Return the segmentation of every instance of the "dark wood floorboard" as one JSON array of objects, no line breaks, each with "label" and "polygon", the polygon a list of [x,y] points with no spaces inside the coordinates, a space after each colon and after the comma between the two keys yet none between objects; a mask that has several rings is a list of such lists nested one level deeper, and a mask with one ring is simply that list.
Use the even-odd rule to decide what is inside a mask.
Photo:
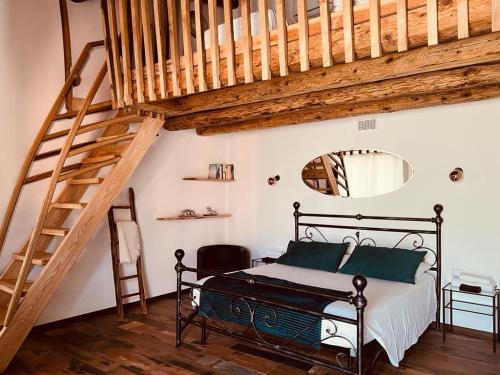
[{"label": "dark wood floorboard", "polygon": [[[302,375],[307,374],[324,375],[337,373],[325,369],[290,360],[213,333],[209,333],[209,345],[201,346],[199,328],[189,327],[184,345],[179,349],[175,347],[175,301],[171,299],[162,299],[150,304],[150,314],[144,317],[140,315],[137,307],[130,308],[127,312],[128,319],[124,322],[117,322],[115,313],[106,312],[77,320],[36,328],[30,335],[8,369],[7,374],[122,374],[227,375]],[[392,367],[385,358],[379,361],[375,369],[374,374],[390,374],[417,375],[440,374],[473,375],[500,374],[500,354],[492,354],[490,335],[457,328],[454,333],[447,336],[446,344],[442,344],[441,333],[430,328],[420,339],[418,344],[408,350],[399,368]],[[372,355],[376,348],[369,349]]]}]

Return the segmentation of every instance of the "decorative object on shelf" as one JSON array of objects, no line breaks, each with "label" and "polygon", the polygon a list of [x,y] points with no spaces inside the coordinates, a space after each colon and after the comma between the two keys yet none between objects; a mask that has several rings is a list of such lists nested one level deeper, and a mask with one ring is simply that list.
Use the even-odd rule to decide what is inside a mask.
[{"label": "decorative object on shelf", "polygon": [[189,177],[184,177],[183,180],[188,181],[196,181],[215,182],[223,182],[221,183],[230,182],[234,182],[234,179],[217,179],[207,178]]},{"label": "decorative object on shelf", "polygon": [[203,215],[206,216],[214,216],[218,215],[217,211],[213,209],[209,206],[207,206],[206,209],[207,212]]},{"label": "decorative object on shelf", "polygon": [[463,180],[464,176],[464,172],[462,168],[458,167],[457,167],[450,172],[449,177],[452,182],[459,182]]},{"label": "decorative object on shelf", "polygon": [[232,216],[229,214],[218,214],[216,215],[205,215],[185,216],[161,217],[156,218],[159,221],[173,221],[192,220],[208,219],[223,218],[227,218]]},{"label": "decorative object on shelf", "polygon": [[213,180],[234,180],[234,164],[209,164],[209,168],[208,179]]},{"label": "decorative object on shelf", "polygon": [[189,209],[185,209],[183,210],[182,210],[180,215],[178,216],[181,217],[195,217],[197,216],[194,210]]},{"label": "decorative object on shelf", "polygon": [[280,182],[280,177],[281,176],[277,175],[273,177],[269,177],[267,181],[270,186],[271,186],[275,185],[279,180]]},{"label": "decorative object on shelf", "polygon": [[211,179],[223,179],[223,164],[209,164],[209,171],[208,178]]}]

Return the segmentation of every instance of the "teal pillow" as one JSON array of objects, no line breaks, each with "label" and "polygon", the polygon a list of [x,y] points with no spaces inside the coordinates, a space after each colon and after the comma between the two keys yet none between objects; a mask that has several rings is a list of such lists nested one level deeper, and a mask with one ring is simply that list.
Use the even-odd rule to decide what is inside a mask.
[{"label": "teal pillow", "polygon": [[287,250],[287,252],[277,259],[276,263],[304,268],[322,270],[332,272],[336,272],[348,247],[348,243],[333,243],[311,242],[298,242],[290,241]]},{"label": "teal pillow", "polygon": [[338,272],[351,275],[361,275],[368,277],[415,284],[415,274],[418,267],[426,255],[426,251],[419,251],[394,248],[367,246],[356,246],[356,247],[346,263]]}]

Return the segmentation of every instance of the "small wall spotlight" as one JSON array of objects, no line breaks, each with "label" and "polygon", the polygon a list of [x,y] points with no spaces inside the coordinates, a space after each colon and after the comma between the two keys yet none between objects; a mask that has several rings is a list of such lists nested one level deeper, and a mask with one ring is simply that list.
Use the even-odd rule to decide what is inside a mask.
[{"label": "small wall spotlight", "polygon": [[281,176],[277,175],[273,177],[269,177],[267,181],[270,186],[271,186],[275,185],[279,180],[280,182],[280,177]]},{"label": "small wall spotlight", "polygon": [[452,182],[459,182],[463,180],[464,176],[464,172],[462,168],[458,167],[452,171],[450,172],[449,177]]}]

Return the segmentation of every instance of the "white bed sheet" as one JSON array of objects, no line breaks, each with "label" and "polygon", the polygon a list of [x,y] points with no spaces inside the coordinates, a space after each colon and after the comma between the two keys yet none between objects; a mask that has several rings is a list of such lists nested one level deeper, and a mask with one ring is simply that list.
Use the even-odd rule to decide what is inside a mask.
[{"label": "white bed sheet", "polygon": [[[387,353],[392,365],[398,367],[406,350],[417,342],[419,337],[427,328],[435,318],[436,306],[436,299],[434,277],[429,274],[425,274],[416,284],[411,284],[368,278],[368,284],[365,293],[368,303],[364,313],[365,327],[365,344],[376,339]],[[352,282],[352,276],[342,274],[277,264],[271,264],[245,270],[248,274],[255,274],[282,279],[292,282],[324,288],[355,292]],[[348,340],[355,346],[356,342],[357,330],[355,325],[324,319],[322,323],[322,339],[331,335],[326,330],[334,331],[337,325],[337,334]],[[324,312],[342,317],[355,319],[356,313],[354,306],[342,301],[332,303],[325,308]],[[346,340],[337,338],[329,338],[322,343],[326,344],[347,347],[352,347]],[[195,291],[194,298],[199,299],[199,291]],[[206,279],[202,279],[198,283],[203,284]]]}]

